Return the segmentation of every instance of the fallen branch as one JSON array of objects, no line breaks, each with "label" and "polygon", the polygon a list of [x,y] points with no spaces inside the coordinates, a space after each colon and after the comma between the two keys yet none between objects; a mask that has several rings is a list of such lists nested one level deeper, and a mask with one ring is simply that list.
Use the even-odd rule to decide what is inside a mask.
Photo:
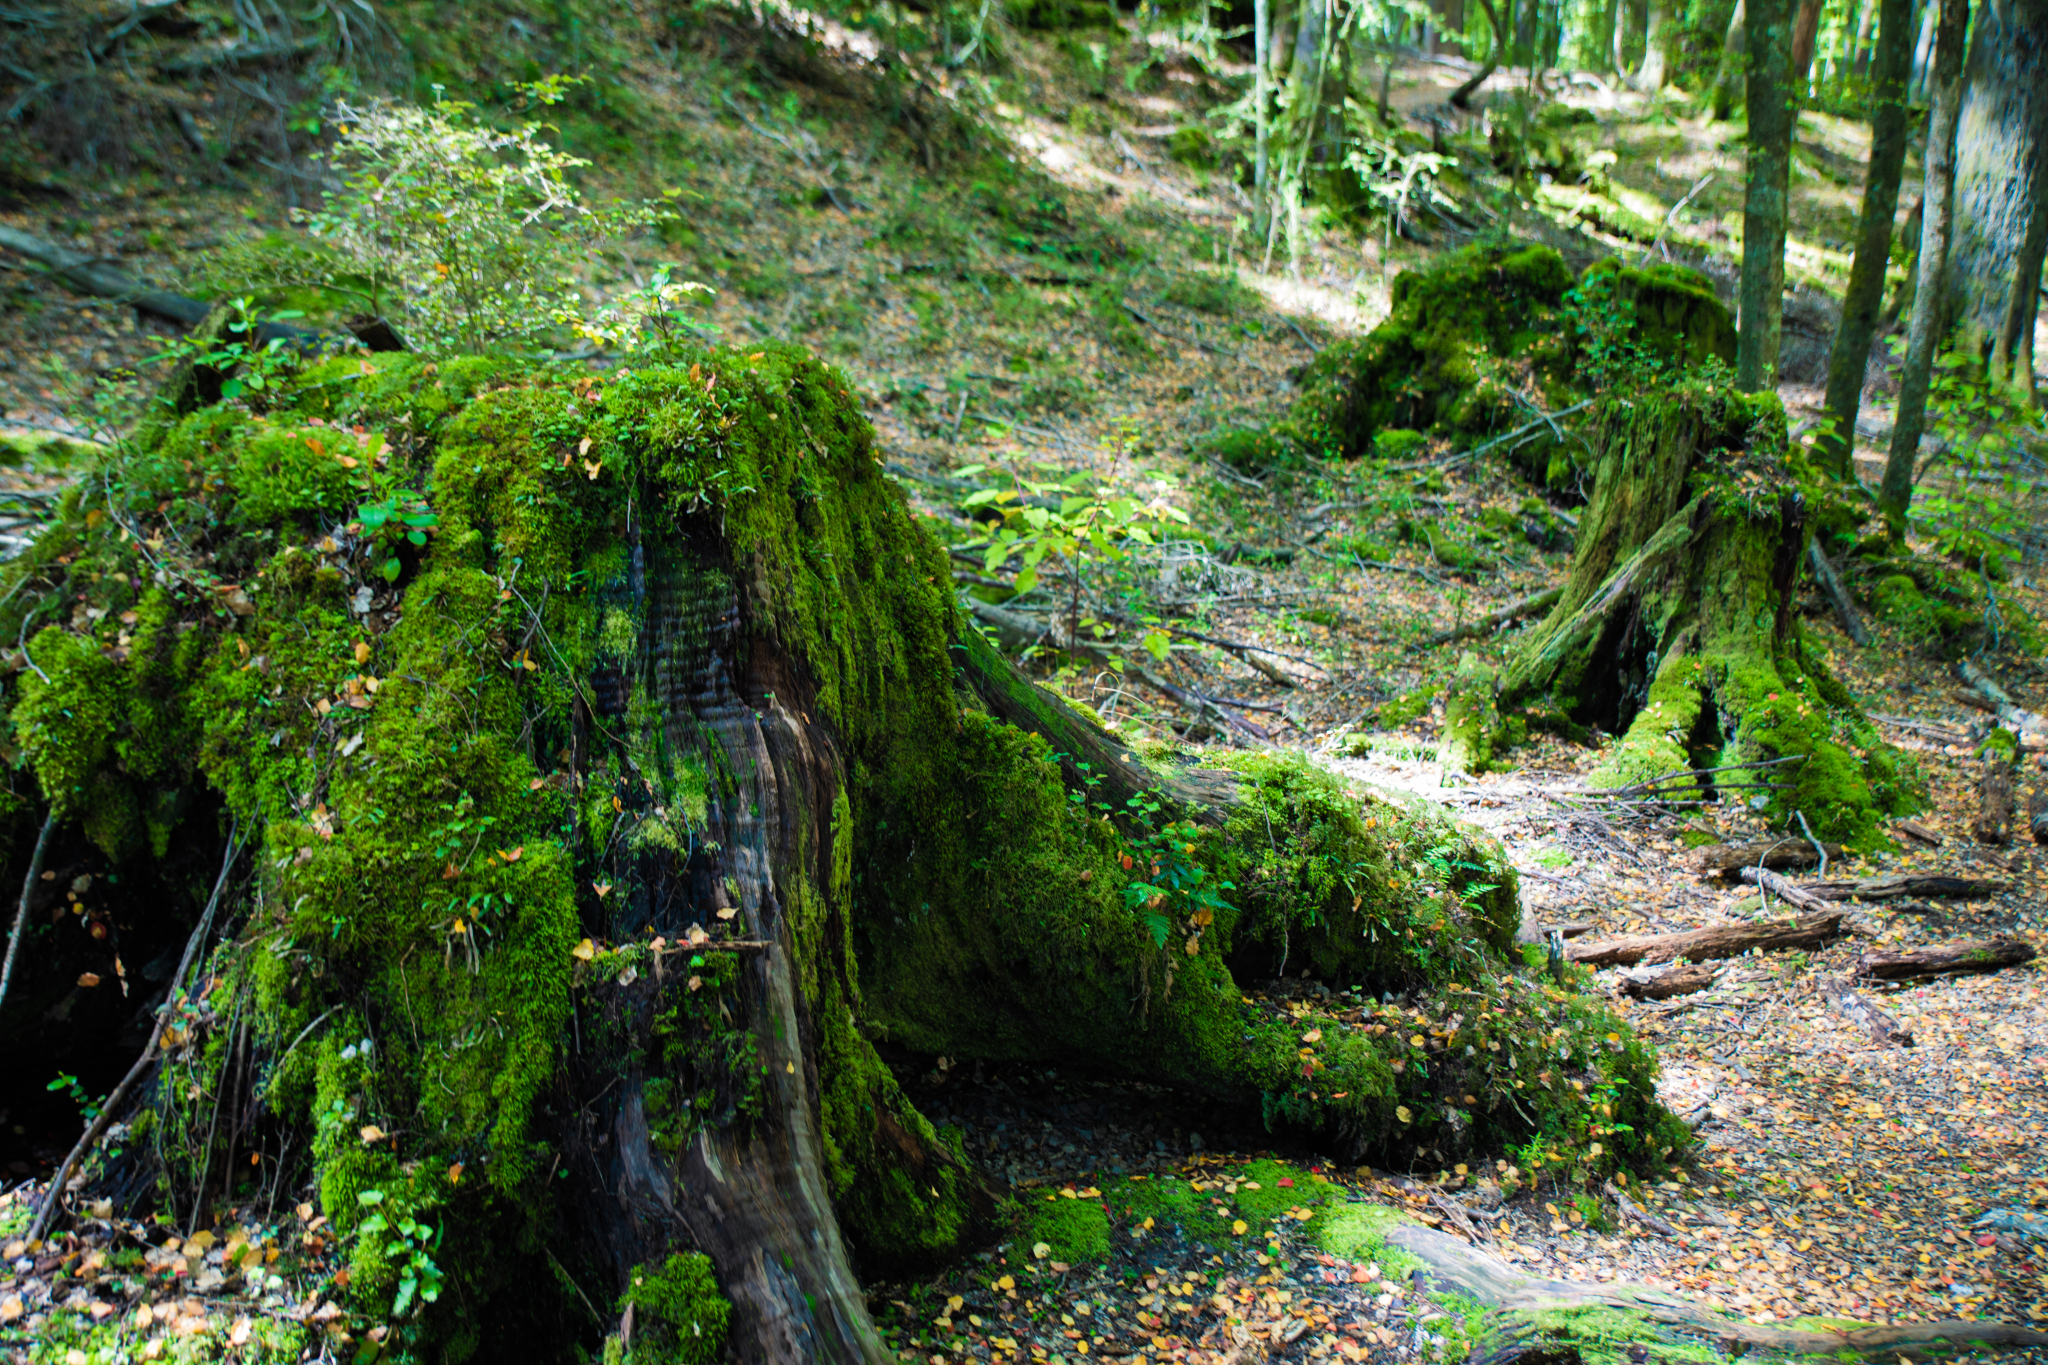
[{"label": "fallen branch", "polygon": [[1959,675],[1992,703],[2002,725],[2020,736],[2048,737],[2048,718],[2021,709],[2014,701],[1986,672],[1973,661],[1965,659],[1958,666]]},{"label": "fallen branch", "polygon": [[1960,972],[1993,971],[2031,961],[2037,955],[2032,947],[2016,940],[1999,938],[1986,940],[1971,940],[1892,952],[1867,952],[1858,959],[1857,974],[1880,980],[1903,980]]},{"label": "fallen branch", "polygon": [[1549,611],[1561,597],[1561,589],[1554,588],[1509,605],[1477,621],[1436,633],[1408,647],[1413,650],[1427,649],[1457,640],[1488,635],[1514,621]]},{"label": "fallen branch", "polygon": [[1931,896],[1962,899],[1986,899],[2006,892],[2010,884],[2001,880],[1963,878],[1927,874],[1891,874],[1864,879],[1804,883],[1800,890],[1826,901],[1850,899],[1879,900],[1910,896]]},{"label": "fallen branch", "polygon": [[0,1007],[4,1004],[15,965],[32,895],[41,873],[48,845],[56,823],[56,810],[53,804],[41,828],[24,881],[17,914],[9,935],[4,964],[0,966]]},{"label": "fallen branch", "polygon": [[97,1117],[65,1158],[46,1189],[41,1205],[26,1237],[31,1243],[45,1238],[63,1206],[63,1196],[72,1175],[110,1127],[139,1079],[146,1073],[155,1058],[191,965],[210,929],[229,876],[242,845],[232,830],[220,872],[205,908],[186,945],[144,1051],[103,1104]]},{"label": "fallen branch", "polygon": [[1824,980],[1821,985],[1822,993],[1834,1010],[1869,1033],[1880,1045],[1910,1047],[1914,1045],[1914,1036],[1901,1027],[1895,1019],[1862,996],[1845,981]]},{"label": "fallen branch", "polygon": [[[1775,840],[1705,846],[1694,850],[1686,859],[1693,869],[1703,875],[1737,876],[1744,867],[1760,866],[1771,869],[1802,869],[1817,865],[1819,856],[1811,844],[1795,840]],[[1823,847],[1830,859],[1840,859],[1846,851],[1839,845],[1826,843]]]},{"label": "fallen branch", "polygon": [[1844,1353],[1879,1355],[1946,1343],[1978,1342],[2003,1346],[2048,1346],[2048,1332],[1989,1320],[1949,1320],[1869,1327],[1800,1329],[1759,1324],[1720,1315],[1669,1292],[1626,1284],[1557,1281],[1535,1278],[1486,1251],[1434,1229],[1403,1222],[1388,1229],[1386,1242],[1420,1259],[1436,1288],[1462,1293],[1503,1314],[1521,1315],[1577,1306],[1603,1306],[1619,1309],[1727,1343],[1741,1343],[1783,1353],[1820,1356]]},{"label": "fallen branch", "polygon": [[1811,950],[1843,934],[1844,911],[1833,909],[1800,916],[1789,921],[1721,924],[1668,934],[1631,935],[1574,944],[1566,948],[1566,959],[1593,967],[1600,967],[1682,960],[1695,963],[1738,956],[1748,951]]},{"label": "fallen branch", "polygon": [[1742,880],[1779,897],[1788,904],[1809,911],[1825,911],[1827,899],[1769,870],[1752,866],[1741,869],[1740,874]]},{"label": "fallen branch", "polygon": [[2048,785],[2036,789],[2030,798],[2028,814],[2028,822],[2031,835],[2035,843],[2041,845],[2048,845]]},{"label": "fallen branch", "polygon": [[1505,443],[1525,437],[1545,427],[1554,429],[1557,420],[1574,414],[1592,405],[1595,400],[1590,399],[1552,414],[1539,412],[1537,419],[1500,436],[1488,440],[1479,445],[1443,458],[1393,464],[1382,467],[1382,473],[1403,472],[1426,468],[1447,468],[1479,456]]},{"label": "fallen branch", "polygon": [[1846,589],[1817,539],[1808,542],[1809,559],[1816,579],[1853,642],[1860,647],[1869,645],[1872,639],[1857,613]]},{"label": "fallen branch", "polygon": [[1642,1205],[1633,1199],[1610,1180],[1605,1185],[1606,1191],[1625,1215],[1645,1227],[1666,1237],[1676,1238],[1679,1234],[1671,1224],[1651,1213]]}]

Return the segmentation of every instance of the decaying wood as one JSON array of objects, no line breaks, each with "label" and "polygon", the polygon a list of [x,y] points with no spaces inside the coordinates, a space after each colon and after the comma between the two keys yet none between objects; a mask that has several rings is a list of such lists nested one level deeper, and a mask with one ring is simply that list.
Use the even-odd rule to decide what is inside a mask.
[{"label": "decaying wood", "polygon": [[1666,1237],[1677,1237],[1677,1231],[1671,1224],[1651,1213],[1612,1181],[1605,1182],[1605,1190],[1625,1216]]},{"label": "decaying wood", "polygon": [[1631,1311],[1658,1322],[1732,1343],[1799,1355],[1893,1355],[1919,1347],[1976,1342],[2002,1346],[2048,1346],[2048,1332],[1989,1320],[1950,1320],[1867,1327],[1798,1329],[1758,1324],[1717,1314],[1673,1293],[1616,1282],[1594,1283],[1543,1280],[1530,1275],[1482,1249],[1437,1230],[1414,1224],[1399,1224],[1388,1230],[1386,1242],[1421,1259],[1436,1289],[1462,1293],[1504,1314],[1516,1315],[1577,1306],[1602,1306]]},{"label": "decaying wood", "polygon": [[2007,881],[1920,874],[1890,874],[1863,879],[1818,881],[1800,884],[1800,890],[1826,901],[1851,899],[1883,900],[1909,896],[1929,896],[1960,899],[1985,899],[2004,893],[2010,885]]},{"label": "decaying wood", "polygon": [[1488,635],[1515,621],[1536,616],[1549,611],[1560,598],[1562,589],[1551,589],[1510,605],[1474,622],[1432,634],[1410,647],[1416,650],[1432,648],[1452,641]]},{"label": "decaying wood", "polygon": [[2013,781],[2012,764],[2000,755],[1993,754],[1986,756],[1978,787],[1979,805],[1971,827],[1972,836],[1981,844],[2002,847],[2011,843],[2011,823],[2013,811]]},{"label": "decaying wood", "polygon": [[[1787,839],[1706,846],[1695,850],[1686,859],[1695,872],[1733,877],[1744,867],[1762,866],[1771,869],[1801,869],[1817,865],[1819,856],[1812,844],[1804,839]],[[1830,861],[1841,858],[1846,851],[1839,844],[1823,844]]]},{"label": "decaying wood", "polygon": [[1809,558],[1816,581],[1820,585],[1853,642],[1859,646],[1866,646],[1872,641],[1867,628],[1863,625],[1846,589],[1817,539],[1809,542]]},{"label": "decaying wood", "polygon": [[1864,977],[1888,980],[1903,980],[1942,974],[1996,970],[2032,961],[2036,951],[2026,943],[2010,939],[1996,938],[1983,940],[1969,940],[1897,951],[1873,951],[1864,953],[1858,960],[1857,973]]},{"label": "decaying wood", "polygon": [[1941,847],[1944,842],[1943,837],[1936,831],[1923,823],[1912,820],[1901,820],[1896,823],[1895,828],[1901,833],[1910,838],[1926,844],[1931,847]]},{"label": "decaying wood", "polygon": [[1646,979],[1624,978],[1619,987],[1619,993],[1628,998],[1658,1000],[1696,993],[1711,987],[1716,977],[1715,969],[1703,963],[1687,963]]},{"label": "decaying wood", "polygon": [[1822,993],[1834,1010],[1866,1031],[1881,1045],[1909,1047],[1914,1045],[1914,1036],[1887,1013],[1869,1001],[1845,981],[1824,980],[1821,985]]},{"label": "decaying wood", "polygon": [[1817,912],[1826,909],[1827,899],[1773,872],[1751,866],[1740,869],[1741,879],[1779,897],[1788,904],[1808,911]]},{"label": "decaying wood", "polygon": [[2028,824],[2034,843],[2048,846],[2048,785],[2035,789],[2030,798],[2028,810]]},{"label": "decaying wood", "polygon": [[1819,947],[1844,933],[1844,910],[1826,909],[1787,921],[1727,923],[1669,934],[1623,936],[1570,945],[1566,950],[1568,960],[1595,967],[1681,960],[1694,963],[1737,956],[1749,950],[1808,950]]},{"label": "decaying wood", "polygon": [[1958,666],[1958,674],[1992,704],[1991,709],[1997,714],[2001,724],[2018,735],[2038,739],[2048,738],[2048,719],[2019,707],[2010,695],[1973,661],[1965,659]]}]

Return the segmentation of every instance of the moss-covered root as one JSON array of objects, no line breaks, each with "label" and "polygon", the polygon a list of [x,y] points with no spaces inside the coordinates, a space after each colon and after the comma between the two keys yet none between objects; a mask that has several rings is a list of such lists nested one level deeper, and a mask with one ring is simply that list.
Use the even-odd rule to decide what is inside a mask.
[{"label": "moss-covered root", "polygon": [[1457,1294],[1499,1311],[1508,1335],[1537,1336],[1581,1346],[1590,1360],[1618,1362],[1635,1342],[1650,1346],[1660,1358],[1718,1359],[1718,1355],[1673,1340],[1673,1331],[1714,1343],[1724,1351],[1754,1348],[1791,1355],[1869,1357],[1972,1344],[2013,1347],[2048,1346],[2048,1332],[1996,1322],[1954,1320],[1884,1326],[1841,1326],[1776,1327],[1716,1314],[1675,1295],[1638,1286],[1543,1280],[1531,1277],[1489,1253],[1446,1233],[1403,1221],[1385,1229],[1385,1242],[1422,1262],[1428,1288]]},{"label": "moss-covered root", "polygon": [[1450,785],[1471,773],[1486,771],[1492,762],[1497,742],[1506,738],[1497,702],[1500,671],[1480,661],[1477,656],[1469,651],[1462,655],[1447,694],[1444,723],[1439,739],[1438,754],[1442,783]]}]

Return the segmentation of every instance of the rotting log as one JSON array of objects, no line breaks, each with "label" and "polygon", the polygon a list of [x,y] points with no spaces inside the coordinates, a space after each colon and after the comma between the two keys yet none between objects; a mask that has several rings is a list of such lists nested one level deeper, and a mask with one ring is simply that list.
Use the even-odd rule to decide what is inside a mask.
[{"label": "rotting log", "polygon": [[2036,844],[2048,846],[2048,784],[2035,788],[2030,797],[2028,808],[2028,823],[2031,836]]},{"label": "rotting log", "polygon": [[1674,966],[1666,971],[1644,979],[1625,977],[1618,987],[1619,994],[1632,999],[1662,1000],[1700,992],[1711,987],[1716,979],[1716,970],[1702,962]]},{"label": "rotting log", "polygon": [[[1803,869],[1818,865],[1820,855],[1811,843],[1800,837],[1775,840],[1705,846],[1693,850],[1686,858],[1688,865],[1698,874],[1734,877],[1745,867],[1761,866],[1773,870]],[[1829,843],[1823,845],[1830,862],[1843,857],[1846,851],[1841,845]]]},{"label": "rotting log", "polygon": [[[926,1055],[1075,1066],[1177,1087],[1357,1158],[1441,1165],[1550,1131],[1586,1134],[1592,1171],[1664,1161],[1687,1137],[1655,1101],[1652,1053],[1604,1002],[1557,991],[1520,960],[1516,876],[1500,844],[1437,807],[1357,790],[1298,755],[1234,752],[1192,769],[1117,735],[1017,671],[968,624],[937,548],[886,475],[846,377],[793,345],[669,352],[605,377],[495,357],[348,356],[317,362],[249,402],[203,407],[185,385],[87,505],[77,502],[0,579],[0,637],[23,642],[0,679],[20,765],[9,814],[20,859],[51,812],[67,863],[105,877],[109,913],[183,942],[206,888],[157,887],[235,820],[259,855],[149,1088],[150,1176],[186,1203],[252,1142],[240,1113],[216,1136],[201,1098],[234,1087],[293,1155],[272,1177],[317,1205],[355,1249],[348,1307],[381,1320],[394,1305],[388,1229],[364,1224],[371,1204],[435,1229],[448,1292],[406,1324],[422,1356],[584,1360],[605,1346],[590,1310],[649,1280],[688,1292],[739,1361],[887,1361],[857,1278],[937,1264],[994,1230],[990,1182],[908,1100],[871,1040]],[[1361,1009],[1263,1012],[1236,983],[1284,974],[1363,990]],[[1550,1067],[1599,1079],[1583,1091],[1516,1086]],[[38,980],[86,965],[33,942]],[[1415,1010],[1460,1020],[1444,1035],[1419,1031]],[[218,1045],[242,1018],[247,1046]]]},{"label": "rotting log", "polygon": [[1929,874],[1886,874],[1880,876],[1851,880],[1831,880],[1794,884],[1804,893],[1826,901],[1849,900],[1885,900],[1911,896],[1929,896],[1958,899],[1986,899],[2005,893],[2012,885],[2005,880],[1968,878]]},{"label": "rotting log", "polygon": [[[1539,1279],[1476,1246],[1431,1228],[1401,1221],[1387,1229],[1385,1241],[1422,1261],[1433,1288],[1464,1294],[1513,1321],[1554,1309],[1604,1307],[1689,1334],[1704,1335],[1727,1347],[1753,1347],[1790,1354],[1819,1356],[1892,1355],[1924,1348],[1956,1347],[1971,1343],[2015,1347],[2048,1347],[2048,1332],[1989,1320],[1949,1320],[1851,1328],[1799,1328],[1771,1326],[1717,1314],[1674,1293],[1623,1283],[1590,1283]],[[1613,1356],[1616,1343],[1608,1337],[1597,1341],[1604,1359]],[[1642,1344],[1654,1359],[1660,1343],[1652,1332]]]},{"label": "rotting log", "polygon": [[1748,866],[1740,871],[1741,880],[1757,886],[1764,891],[1778,896],[1789,905],[1809,911],[1818,912],[1826,909],[1827,900],[1801,885],[1768,870]]},{"label": "rotting log", "polygon": [[1630,966],[1647,962],[1683,961],[1693,963],[1735,957],[1752,950],[1776,951],[1816,949],[1842,935],[1845,912],[1836,909],[1810,913],[1782,922],[1734,922],[1667,934],[1623,936],[1573,944],[1565,949],[1566,959],[1591,967]]},{"label": "rotting log", "polygon": [[1856,966],[1856,975],[1881,980],[1907,980],[1953,973],[1992,971],[2033,961],[2037,953],[2029,944],[2013,939],[1995,938],[1983,940],[1969,940],[1897,951],[1869,951],[1860,956]]},{"label": "rotting log", "polygon": [[1902,1027],[1897,1020],[1863,996],[1846,981],[1827,979],[1821,983],[1822,993],[1835,1011],[1860,1027],[1882,1046],[1912,1047],[1915,1041],[1913,1034]]}]

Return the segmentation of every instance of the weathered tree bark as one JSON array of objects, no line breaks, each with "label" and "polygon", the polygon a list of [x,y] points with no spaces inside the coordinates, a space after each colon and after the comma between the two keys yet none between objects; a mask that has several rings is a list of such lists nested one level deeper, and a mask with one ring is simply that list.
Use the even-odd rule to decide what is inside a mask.
[{"label": "weathered tree bark", "polygon": [[1737,0],[1726,30],[1711,95],[1712,115],[1717,120],[1727,120],[1743,100],[1746,84],[1746,0]]},{"label": "weathered tree bark", "polygon": [[1828,911],[1827,899],[1815,893],[1805,885],[1794,882],[1770,870],[1756,867],[1749,867],[1740,870],[1740,879],[1758,887],[1767,893],[1776,895],[1787,904],[1810,913],[1824,913]]},{"label": "weathered tree bark", "polygon": [[1825,403],[1834,422],[1817,443],[1822,460],[1840,477],[1847,477],[1851,468],[1857,420],[1877,318],[1882,304],[1907,140],[1908,123],[1907,82],[1912,40],[1912,0],[1880,0],[1881,16],[1877,51],[1871,76],[1872,141],[1856,246],[1838,325],[1831,349]]},{"label": "weathered tree bark", "polygon": [[1852,599],[1817,537],[1808,544],[1808,559],[1815,577],[1853,643],[1862,648],[1871,644],[1870,634],[1863,624]]},{"label": "weathered tree bark", "polygon": [[1851,880],[1818,881],[1799,884],[1802,891],[1825,901],[1845,899],[1880,900],[1925,896],[1961,899],[1984,899],[2004,893],[2011,886],[2008,881],[1921,874],[1888,874],[1881,876]]},{"label": "weathered tree bark", "polygon": [[1999,336],[2011,286],[2022,271],[2021,251],[2031,226],[2040,105],[2048,102],[2048,0],[2002,0],[1980,6],[1970,39],[1955,127],[1953,222],[1944,287],[1947,320],[1960,350],[1986,358]]},{"label": "weathered tree bark", "polygon": [[1956,120],[1961,96],[1962,49],[1969,15],[1969,0],[1940,0],[1940,20],[1932,80],[1932,104],[1929,116],[1922,217],[1913,314],[1879,503],[1896,537],[1902,534],[1912,494],[1935,352],[1943,336],[1944,279],[1954,202]]},{"label": "weathered tree bark", "polygon": [[1824,945],[1843,934],[1844,911],[1832,910],[1805,914],[1785,922],[1771,923],[1738,922],[1667,934],[1633,935],[1573,943],[1566,948],[1567,959],[1593,968],[1681,960],[1694,963],[1739,956],[1748,951],[1810,950]]},{"label": "weathered tree bark", "polygon": [[1864,953],[1858,960],[1856,971],[1859,976],[1885,980],[1907,980],[1942,974],[1996,970],[2032,961],[2037,954],[2031,946],[2021,941],[1999,938],[1986,940],[1973,940],[1893,952],[1872,951]]},{"label": "weathered tree bark", "polygon": [[1781,336],[1791,145],[1796,124],[1798,102],[1791,81],[1792,12],[1789,0],[1747,0],[1746,68],[1747,144],[1737,375],[1737,384],[1748,392],[1774,389]]},{"label": "weathered tree bark", "polygon": [[1878,1043],[1885,1046],[1912,1047],[1915,1037],[1887,1013],[1873,1004],[1846,982],[1828,979],[1821,983],[1822,992],[1836,1012],[1861,1027]]}]

